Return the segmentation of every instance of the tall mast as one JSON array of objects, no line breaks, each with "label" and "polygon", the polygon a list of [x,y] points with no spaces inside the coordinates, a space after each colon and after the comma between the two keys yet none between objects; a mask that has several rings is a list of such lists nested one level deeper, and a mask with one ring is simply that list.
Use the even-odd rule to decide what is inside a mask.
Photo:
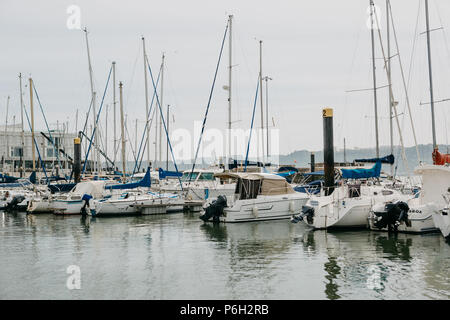
[{"label": "tall mast", "polygon": [[159,160],[161,163],[162,159],[162,114],[161,114],[163,106],[164,106],[163,101],[163,97],[164,90],[163,92],[164,86],[164,67],[165,59],[165,55],[163,52],[162,56],[161,75],[160,104],[161,109],[160,112],[157,112],[157,115],[159,115]]},{"label": "tall mast", "polygon": [[[388,77],[391,78],[391,59],[390,36],[390,1],[386,0],[386,11],[387,45],[387,69]],[[390,153],[392,154],[394,153],[393,130],[393,109],[392,111],[393,105],[392,97],[389,93],[389,117],[390,139]],[[390,167],[391,169],[391,176],[393,176],[394,172],[394,167],[392,163]]]},{"label": "tall mast", "polygon": [[[108,156],[108,111],[109,107],[107,103],[105,106],[106,111],[105,109],[105,147],[104,145],[105,151],[105,155]],[[106,169],[108,165],[106,161]]]},{"label": "tall mast", "polygon": [[166,169],[168,172],[169,152],[169,126],[170,122],[169,113],[170,106],[168,103],[167,108],[167,115],[166,119],[167,133],[167,137],[166,142],[167,140],[166,149]]},{"label": "tall mast", "polygon": [[146,118],[147,148],[147,158],[148,166],[150,166],[150,138],[149,111],[149,106],[148,89],[147,68],[147,58],[145,46],[145,41],[144,37],[142,37],[143,47],[144,68],[144,75],[145,95],[146,116]]},{"label": "tall mast", "polygon": [[438,148],[436,140],[435,124],[434,101],[433,89],[432,74],[431,51],[430,33],[429,24],[429,19],[428,0],[425,0],[426,22],[427,45],[428,58],[429,80],[430,99],[432,118],[432,132],[433,146],[433,150],[437,150]]},{"label": "tall mast", "polygon": [[376,78],[375,55],[374,32],[374,4],[372,0],[370,0],[370,5],[371,11],[370,9],[371,29],[371,36],[372,58],[372,64],[373,86],[374,107],[375,117],[375,123],[376,145],[376,155],[377,159],[380,156],[379,151],[379,144],[378,125],[378,121],[377,98],[377,93]]},{"label": "tall mast", "polygon": [[273,79],[265,75],[264,79],[266,83],[266,147],[267,161],[269,158],[269,126],[268,121],[269,117],[268,108],[268,80],[272,80]]},{"label": "tall mast", "polygon": [[[113,123],[113,129],[114,133],[113,142],[113,161],[115,167],[116,157],[116,144],[117,140],[116,133],[116,79],[115,70],[116,62],[112,61],[113,73]],[[117,170],[114,166],[113,171]]]},{"label": "tall mast", "polygon": [[23,103],[22,84],[22,77],[20,72],[19,76],[20,92],[20,97],[21,117],[21,144],[22,150],[20,154],[20,177],[23,177],[24,165],[23,166],[24,148],[24,138],[23,111]]},{"label": "tall mast", "polygon": [[262,40],[259,41],[260,61],[259,80],[260,82],[259,86],[260,90],[260,98],[261,118],[261,135],[262,155],[262,160],[265,167],[265,162],[264,141],[264,119],[263,100],[262,79]]},{"label": "tall mast", "polygon": [[31,136],[32,142],[32,168],[34,172],[36,170],[35,161],[35,144],[34,125],[34,117],[33,98],[33,82],[31,76],[29,79],[30,99],[30,104],[31,124],[31,130],[32,138]]},{"label": "tall mast", "polygon": [[125,181],[126,168],[125,151],[125,139],[124,120],[123,105],[122,82],[119,82],[119,86],[120,104],[121,127],[121,143],[122,149],[121,147],[122,159],[122,179],[124,183]]},{"label": "tall mast", "polygon": [[229,63],[228,67],[229,71],[228,84],[228,135],[228,158],[225,164],[226,168],[227,167],[232,156],[231,139],[232,117],[231,109],[232,111],[232,23],[233,15],[229,15],[229,39],[228,43],[229,47]]},{"label": "tall mast", "polygon": [[3,158],[3,170],[5,170],[5,165],[6,161],[9,156],[8,154],[9,152],[9,141],[7,133],[8,119],[9,103],[10,97],[8,94],[7,98],[6,111],[5,132],[6,146],[5,154]]},{"label": "tall mast", "polygon": [[99,165],[98,160],[98,151],[97,144],[98,146],[97,134],[96,113],[96,94],[94,90],[93,78],[93,74],[90,54],[88,38],[88,32],[86,27],[84,30],[85,34],[87,53],[90,82],[91,92],[92,102],[93,122],[94,132],[95,130],[94,137],[94,144],[93,142],[94,148],[94,171],[98,170],[97,166]]}]

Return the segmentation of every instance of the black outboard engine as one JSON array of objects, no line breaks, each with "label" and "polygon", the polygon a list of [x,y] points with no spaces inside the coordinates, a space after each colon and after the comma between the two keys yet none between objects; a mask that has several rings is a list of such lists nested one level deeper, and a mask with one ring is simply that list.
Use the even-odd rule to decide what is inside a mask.
[{"label": "black outboard engine", "polygon": [[92,196],[88,194],[84,194],[82,198],[83,204],[82,209],[81,207],[80,213],[84,216],[88,214],[88,207],[90,211],[90,201],[93,197]]},{"label": "black outboard engine", "polygon": [[297,215],[293,215],[291,219],[292,224],[293,223],[297,223],[301,221],[306,217],[306,221],[310,224],[314,223],[313,222],[314,216],[314,208],[310,206],[302,206],[302,213]]},{"label": "black outboard engine", "polygon": [[205,210],[204,214],[200,216],[200,220],[201,219],[206,222],[207,221],[212,217],[213,218],[213,222],[219,222],[219,217],[224,214],[223,213],[223,209],[228,206],[227,205],[227,200],[226,196],[220,195],[219,195],[217,199],[213,201],[212,202]]},{"label": "black outboard engine", "polygon": [[374,226],[377,228],[382,229],[387,227],[389,231],[397,232],[398,226],[403,222],[409,227],[411,226],[411,222],[409,221],[408,216],[409,207],[406,202],[399,201],[394,203],[389,203],[384,206],[384,211],[380,212],[374,212],[375,217]]},{"label": "black outboard engine", "polygon": [[18,209],[18,205],[25,200],[25,197],[22,195],[15,195],[12,200],[8,203],[5,209],[7,210],[5,211],[11,211],[16,210]]}]

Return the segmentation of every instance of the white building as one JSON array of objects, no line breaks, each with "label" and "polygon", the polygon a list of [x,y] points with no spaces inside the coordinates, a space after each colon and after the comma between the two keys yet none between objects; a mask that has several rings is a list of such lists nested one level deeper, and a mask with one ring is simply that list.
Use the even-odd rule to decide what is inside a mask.
[{"label": "white building", "polygon": [[[54,130],[49,132],[46,130],[35,130],[35,139],[38,150],[35,149],[35,163],[36,169],[40,171],[42,167],[40,160],[45,164],[46,168],[50,168],[59,163],[61,168],[71,168],[71,163],[74,151],[73,142],[77,134]],[[24,145],[22,148],[22,135],[20,125],[8,125],[6,129],[4,125],[0,127],[0,165],[4,172],[15,172],[19,171],[21,160],[24,161],[25,171],[31,171],[32,167],[32,136],[30,131],[25,131],[23,135]],[[53,138],[54,144],[48,139]],[[57,150],[60,150],[57,157]]]}]

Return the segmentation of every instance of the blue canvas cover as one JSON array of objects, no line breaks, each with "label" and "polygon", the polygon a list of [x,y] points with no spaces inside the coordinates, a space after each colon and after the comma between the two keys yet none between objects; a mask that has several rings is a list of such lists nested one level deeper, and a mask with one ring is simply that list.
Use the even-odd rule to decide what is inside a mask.
[{"label": "blue canvas cover", "polygon": [[382,163],[389,164],[394,164],[395,160],[395,159],[394,155],[390,154],[390,155],[380,158],[362,159],[356,159],[353,161],[357,162],[370,163],[375,163],[379,161]]},{"label": "blue canvas cover", "polygon": [[342,178],[347,179],[364,179],[368,178],[379,177],[381,172],[381,161],[379,161],[375,163],[375,164],[372,168],[368,169],[341,169],[342,174]]},{"label": "blue canvas cover", "polygon": [[105,186],[105,189],[131,189],[139,187],[151,187],[151,183],[150,168],[148,168],[146,173],[143,179],[137,182],[131,183],[126,183],[122,184],[112,185]]},{"label": "blue canvas cover", "polygon": [[161,168],[159,168],[158,172],[160,181],[161,180],[164,179],[167,177],[181,177],[182,175],[182,173],[181,172],[171,171],[166,171]]}]

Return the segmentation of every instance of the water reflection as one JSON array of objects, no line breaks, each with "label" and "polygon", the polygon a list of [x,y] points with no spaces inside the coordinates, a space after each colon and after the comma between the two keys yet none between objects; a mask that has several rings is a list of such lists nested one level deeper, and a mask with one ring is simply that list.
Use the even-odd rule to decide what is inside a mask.
[{"label": "water reflection", "polygon": [[398,259],[409,262],[411,261],[411,257],[410,248],[413,243],[412,237],[404,239],[398,237],[398,234],[387,233],[386,235],[380,235],[376,237],[376,250],[380,251],[387,255],[387,258],[393,260]]},{"label": "water reflection", "polygon": [[[439,234],[424,236],[362,231],[334,232],[312,231],[301,225],[295,225],[287,221],[265,221],[250,223],[224,224],[202,223],[195,214],[179,214],[135,217],[100,217],[80,216],[28,215],[21,213],[0,214],[0,255],[6,259],[0,259],[0,298],[21,298],[152,299],[382,299],[437,299],[450,298],[450,247]],[[83,292],[67,292],[65,267],[72,264],[80,265],[83,276]]]}]

